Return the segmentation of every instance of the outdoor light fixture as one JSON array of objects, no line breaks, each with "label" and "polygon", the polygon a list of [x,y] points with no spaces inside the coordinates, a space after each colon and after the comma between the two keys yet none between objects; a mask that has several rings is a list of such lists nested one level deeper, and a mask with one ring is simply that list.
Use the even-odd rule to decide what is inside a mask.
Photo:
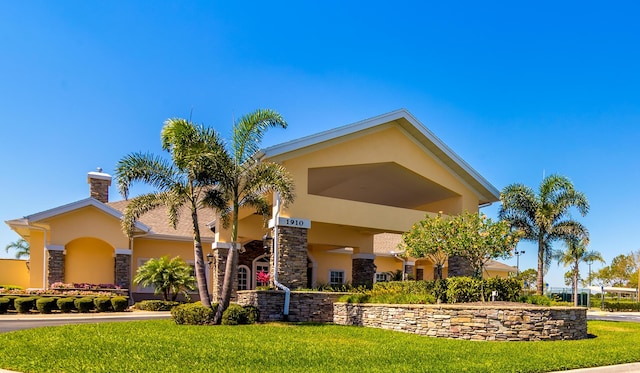
[{"label": "outdoor light fixture", "polygon": [[213,260],[213,255],[212,253],[208,253],[206,256],[207,260],[207,265],[208,263],[209,268],[212,268]]},{"label": "outdoor light fixture", "polygon": [[266,233],[263,237],[263,246],[264,250],[269,251],[270,247],[271,247],[271,243],[273,240],[273,238],[268,234],[270,233]]},{"label": "outdoor light fixture", "polygon": [[523,250],[517,251],[519,250],[515,249],[514,254],[517,258],[517,275],[519,275],[519,259],[520,255],[525,254],[525,251]]}]

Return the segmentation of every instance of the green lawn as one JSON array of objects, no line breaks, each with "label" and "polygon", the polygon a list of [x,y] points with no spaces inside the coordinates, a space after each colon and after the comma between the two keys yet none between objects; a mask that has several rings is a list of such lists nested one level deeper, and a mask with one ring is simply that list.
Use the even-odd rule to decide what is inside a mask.
[{"label": "green lawn", "polygon": [[87,324],[43,328],[0,334],[0,368],[29,372],[249,372],[427,372],[493,372],[538,372],[640,361],[640,323],[589,321],[589,331],[595,338],[577,341],[537,342],[478,342],[432,338],[369,328],[322,325],[269,324],[242,326],[178,326],[168,320],[113,323]]}]

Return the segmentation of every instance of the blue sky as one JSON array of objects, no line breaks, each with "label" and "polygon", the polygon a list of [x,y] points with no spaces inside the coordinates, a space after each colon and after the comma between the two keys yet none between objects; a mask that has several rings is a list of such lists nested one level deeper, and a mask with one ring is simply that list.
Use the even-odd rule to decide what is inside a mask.
[{"label": "blue sky", "polygon": [[[585,1],[519,3],[479,2],[357,1],[252,2],[86,1],[0,1],[0,117],[0,158],[0,221],[13,219],[88,197],[87,173],[99,166],[110,174],[119,158],[133,151],[160,153],[159,132],[165,118],[188,116],[229,136],[232,119],[262,106],[277,110],[290,122],[287,130],[270,132],[263,145],[271,145],[405,107],[498,189],[516,181],[537,188],[544,174],[558,173],[569,177],[590,200],[592,210],[586,218],[575,216],[591,230],[591,249],[600,251],[608,262],[616,255],[640,249],[638,238],[640,201],[640,40],[639,5],[632,1],[608,3]],[[534,246],[522,243],[521,269],[536,266]],[[19,238],[4,223],[0,228],[0,248]],[[565,269],[553,264],[547,277],[552,286],[561,284]],[[497,205],[484,210],[495,217]],[[118,198],[116,187],[111,188],[111,198]]]}]

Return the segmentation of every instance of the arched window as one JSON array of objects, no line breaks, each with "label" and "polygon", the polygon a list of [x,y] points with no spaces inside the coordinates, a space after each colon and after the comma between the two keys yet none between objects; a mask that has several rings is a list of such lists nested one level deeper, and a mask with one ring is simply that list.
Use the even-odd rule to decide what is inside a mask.
[{"label": "arched window", "polygon": [[242,265],[238,266],[238,290],[249,290],[250,280],[249,282],[250,278],[249,276],[250,272],[249,268],[245,265]]},{"label": "arched window", "polygon": [[257,274],[263,271],[270,274],[270,268],[269,257],[265,254],[264,254],[254,259],[253,263],[252,282],[252,287],[254,288],[257,286],[269,285],[267,284],[262,284],[257,282]]}]

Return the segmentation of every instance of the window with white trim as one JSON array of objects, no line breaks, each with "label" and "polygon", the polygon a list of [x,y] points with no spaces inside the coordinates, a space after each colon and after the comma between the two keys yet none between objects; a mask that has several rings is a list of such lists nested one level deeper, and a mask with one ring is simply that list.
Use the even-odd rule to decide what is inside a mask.
[{"label": "window with white trim", "polygon": [[377,272],[375,275],[375,282],[389,282],[390,274],[387,272]]},{"label": "window with white trim", "polygon": [[249,290],[249,272],[250,274],[249,268],[245,265],[240,265],[238,268],[238,290]]},{"label": "window with white trim", "polygon": [[329,277],[329,285],[334,286],[343,285],[345,282],[345,271],[343,270],[330,270]]}]

